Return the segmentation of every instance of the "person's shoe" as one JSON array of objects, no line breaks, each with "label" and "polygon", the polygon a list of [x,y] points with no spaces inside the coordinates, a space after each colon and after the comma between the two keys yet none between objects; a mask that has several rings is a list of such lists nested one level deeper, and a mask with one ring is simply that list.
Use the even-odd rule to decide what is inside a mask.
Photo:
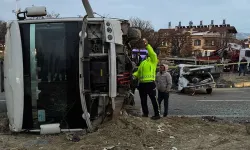
[{"label": "person's shoe", "polygon": [[142,117],[148,117],[148,115],[144,114],[143,113]]},{"label": "person's shoe", "polygon": [[163,117],[167,117],[167,114],[164,114]]},{"label": "person's shoe", "polygon": [[151,119],[153,120],[157,120],[161,118],[160,116],[152,116]]}]

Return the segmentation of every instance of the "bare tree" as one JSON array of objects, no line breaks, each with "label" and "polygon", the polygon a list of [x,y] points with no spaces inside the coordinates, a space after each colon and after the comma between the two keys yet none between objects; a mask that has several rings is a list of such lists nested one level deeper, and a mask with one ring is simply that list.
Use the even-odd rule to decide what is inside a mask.
[{"label": "bare tree", "polygon": [[[146,38],[151,45],[154,49],[155,50],[161,45],[164,40],[163,36],[159,32],[155,32],[153,26],[150,21],[143,20],[139,18],[130,18],[131,27],[134,27],[141,30],[142,38]],[[143,44],[142,41],[136,41],[138,42],[134,42],[130,45],[135,48],[143,48]]]},{"label": "bare tree", "polygon": [[[179,31],[176,31],[172,33],[168,35],[166,39],[167,39],[167,43],[169,43],[171,50],[171,55],[176,56],[181,56],[181,51],[182,52],[186,51],[185,53],[187,53],[187,51],[193,51],[189,49],[193,49],[192,48],[189,43],[191,39],[190,37],[190,33],[188,32],[183,33]],[[186,54],[182,54],[184,56],[186,56]],[[186,49],[188,50],[185,50]]]},{"label": "bare tree", "polygon": [[7,30],[6,26],[6,22],[4,21],[0,21],[0,42],[4,43],[5,41],[5,35]]},{"label": "bare tree", "polygon": [[184,35],[186,39],[184,42],[186,43],[183,43],[183,47],[181,48],[180,55],[182,57],[189,57],[193,55],[192,53],[193,53],[192,41],[191,34],[188,32]]},{"label": "bare tree", "polygon": [[59,13],[55,13],[53,10],[52,12],[47,14],[46,16],[38,17],[28,18],[31,19],[45,19],[56,18],[60,18],[60,14]]},{"label": "bare tree", "polygon": [[59,13],[55,13],[53,10],[50,14],[49,12],[45,17],[46,18],[60,18],[60,14]]}]

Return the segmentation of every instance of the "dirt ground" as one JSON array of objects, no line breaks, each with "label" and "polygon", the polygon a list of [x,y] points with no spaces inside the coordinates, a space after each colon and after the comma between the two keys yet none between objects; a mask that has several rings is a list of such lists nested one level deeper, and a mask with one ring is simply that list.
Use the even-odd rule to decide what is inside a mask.
[{"label": "dirt ground", "polygon": [[[0,150],[79,150],[124,150],[152,150],[156,149],[163,150],[238,150],[246,150],[250,149],[250,123],[248,127],[244,124],[230,123],[222,121],[212,122],[214,120],[210,118],[205,119],[197,118],[173,117],[159,119],[161,120],[154,121],[148,118],[143,118],[124,114],[117,119],[102,125],[100,127],[96,132],[87,134],[84,132],[72,134],[68,133],[64,133],[57,135],[40,135],[23,133],[21,134],[10,134],[8,131],[8,122],[4,115],[0,115]],[[235,74],[223,74],[221,79],[229,82],[246,80],[250,80],[250,76],[240,77]],[[140,113],[133,111],[127,113],[137,115]],[[246,132],[249,127],[249,133]],[[73,136],[73,141],[71,140]]]},{"label": "dirt ground", "polygon": [[2,117],[0,126],[1,130],[0,143],[0,150],[34,150],[38,149],[51,150],[76,150],[80,149],[85,150],[102,150],[106,149],[119,150],[152,150],[156,149],[165,150],[222,150],[230,149],[234,150],[239,149],[245,150],[250,149],[250,135],[247,134],[245,125],[220,122],[213,122],[201,119],[179,117],[165,118],[155,121],[148,118],[144,118],[126,115],[122,115],[116,120],[103,124],[96,132],[87,134],[79,133],[73,135],[78,142],[69,141],[71,135],[63,133],[59,135],[48,136],[31,134],[18,134],[14,135],[8,134]]},{"label": "dirt ground", "polygon": [[221,73],[221,79],[228,80],[228,81],[232,81],[233,83],[233,81],[237,82],[248,81],[250,80],[250,75],[248,74],[246,74],[245,76],[241,75],[240,77],[238,73]]},{"label": "dirt ground", "polygon": [[249,80],[250,82],[250,75],[248,74],[246,74],[246,76],[241,75],[240,77],[238,73],[221,73],[221,75],[219,79],[217,80],[217,84],[224,84],[226,88],[228,88],[232,86],[235,87],[249,87],[250,85]]}]

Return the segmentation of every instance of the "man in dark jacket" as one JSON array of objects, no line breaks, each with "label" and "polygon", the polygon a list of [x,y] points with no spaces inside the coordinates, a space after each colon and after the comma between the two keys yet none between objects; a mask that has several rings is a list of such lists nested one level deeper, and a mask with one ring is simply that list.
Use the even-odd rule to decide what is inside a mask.
[{"label": "man in dark jacket", "polygon": [[169,93],[171,89],[172,85],[172,78],[169,72],[167,72],[168,68],[168,65],[161,65],[160,67],[160,71],[157,73],[156,78],[156,83],[158,91],[158,101],[160,109],[161,107],[162,100],[164,100],[164,111],[163,115],[165,118],[168,114],[169,97]]},{"label": "man in dark jacket", "polygon": [[247,71],[247,61],[245,57],[244,56],[240,62],[239,73],[239,77],[243,71],[243,73],[244,77]]}]

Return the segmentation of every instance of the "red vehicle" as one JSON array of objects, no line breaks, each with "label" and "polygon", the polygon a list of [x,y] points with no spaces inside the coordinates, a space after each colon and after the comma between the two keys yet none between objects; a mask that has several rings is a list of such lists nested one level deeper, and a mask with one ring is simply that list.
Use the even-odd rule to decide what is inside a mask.
[{"label": "red vehicle", "polygon": [[[215,51],[210,53],[210,56],[200,56],[196,57],[197,61],[209,63],[213,63],[220,62],[223,56],[228,58],[229,59],[230,59],[229,63],[237,63],[239,62],[239,58],[240,50],[234,50],[229,47],[230,48],[227,48],[219,49]],[[229,65],[224,67],[223,71],[227,72],[232,71],[237,71],[237,64],[235,65]]]}]

